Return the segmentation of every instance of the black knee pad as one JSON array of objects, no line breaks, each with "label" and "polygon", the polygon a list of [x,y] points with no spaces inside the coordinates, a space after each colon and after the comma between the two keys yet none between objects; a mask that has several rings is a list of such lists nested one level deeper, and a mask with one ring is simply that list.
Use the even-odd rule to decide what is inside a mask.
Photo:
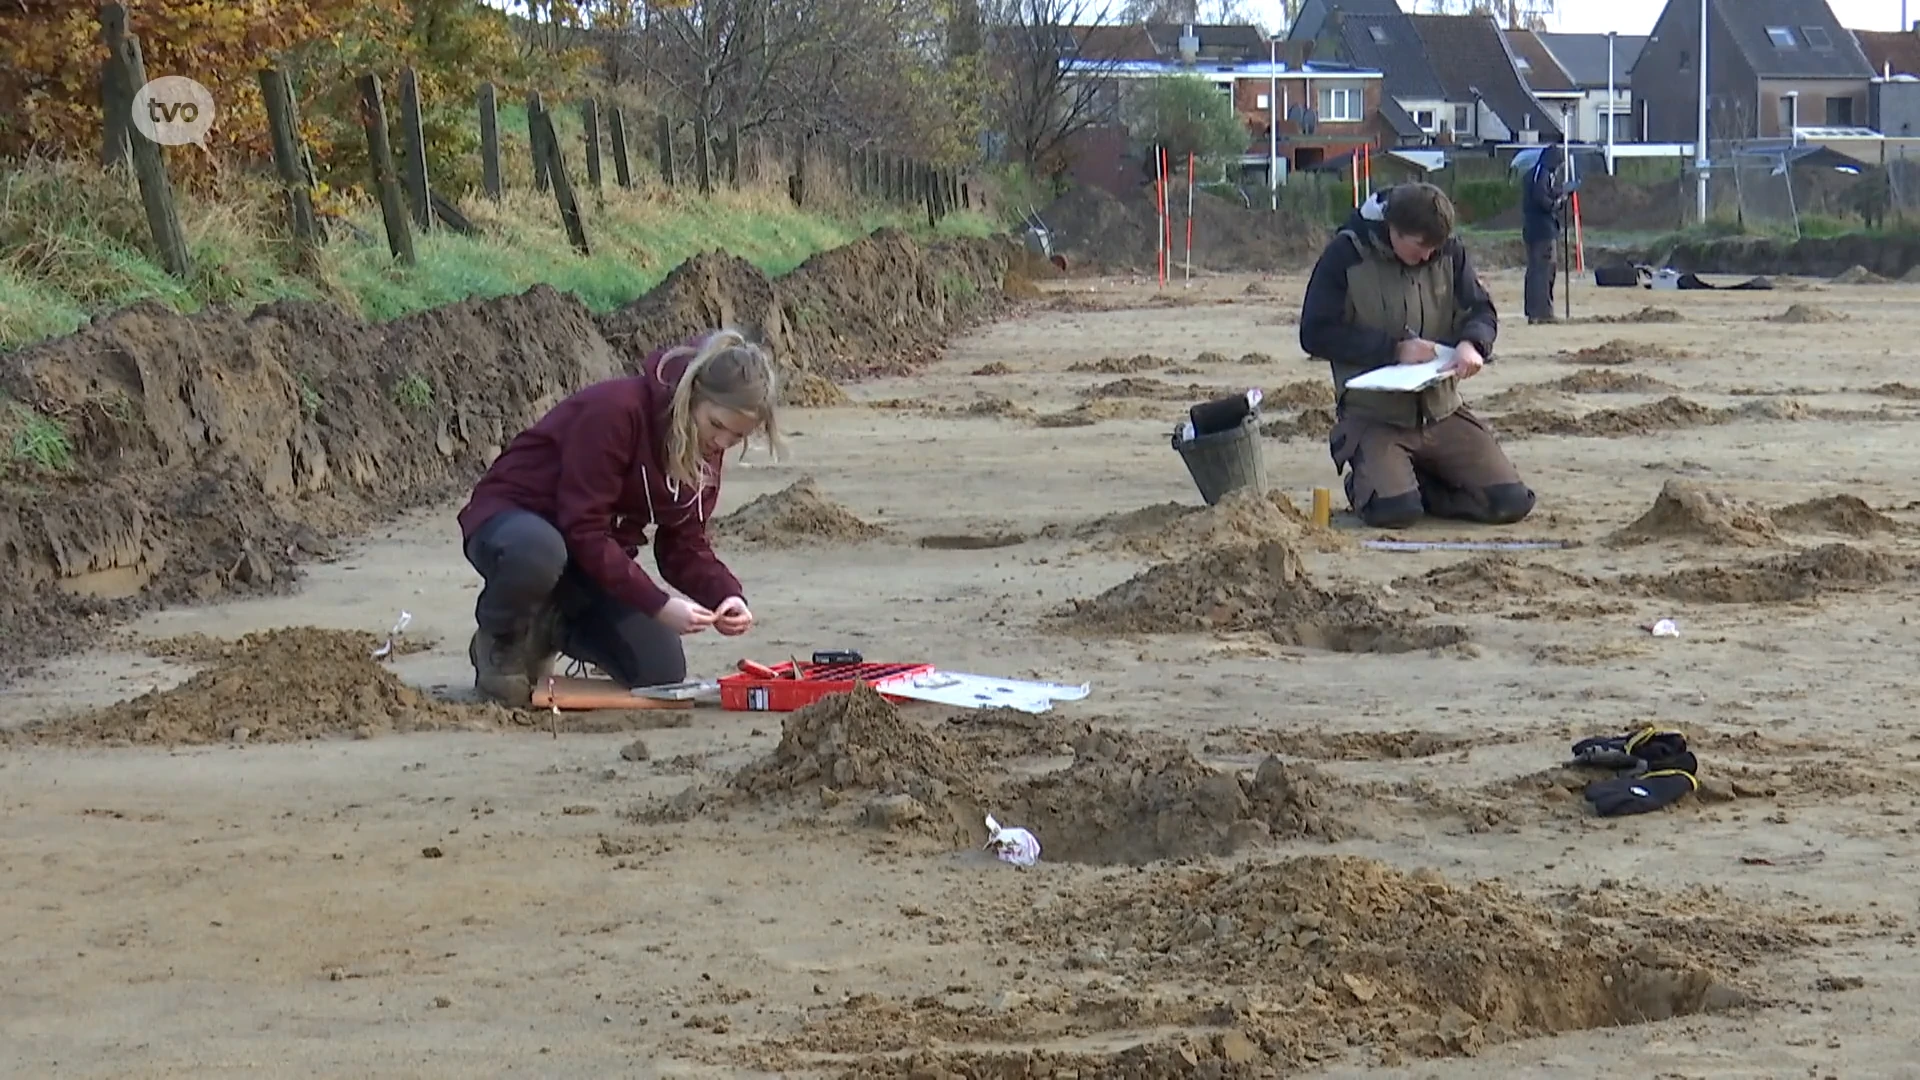
[{"label": "black knee pad", "polygon": [[1365,525],[1372,528],[1395,529],[1408,527],[1418,522],[1426,513],[1421,493],[1417,490],[1392,497],[1374,495],[1358,513]]},{"label": "black knee pad", "polygon": [[1485,490],[1488,512],[1488,522],[1495,524],[1509,524],[1519,522],[1530,514],[1535,504],[1535,493],[1523,483],[1493,485]]}]

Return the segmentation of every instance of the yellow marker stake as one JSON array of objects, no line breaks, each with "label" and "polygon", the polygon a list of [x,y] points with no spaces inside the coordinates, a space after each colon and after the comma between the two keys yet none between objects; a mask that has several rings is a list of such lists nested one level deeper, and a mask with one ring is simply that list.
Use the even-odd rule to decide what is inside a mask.
[{"label": "yellow marker stake", "polygon": [[1312,502],[1311,521],[1313,525],[1324,528],[1330,525],[1331,504],[1329,488],[1317,487],[1312,490]]}]

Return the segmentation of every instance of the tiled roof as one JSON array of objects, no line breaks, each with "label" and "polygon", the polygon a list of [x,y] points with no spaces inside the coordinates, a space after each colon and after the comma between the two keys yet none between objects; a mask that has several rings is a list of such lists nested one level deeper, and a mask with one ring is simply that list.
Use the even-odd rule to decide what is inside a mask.
[{"label": "tiled roof", "polygon": [[1420,37],[1406,15],[1397,12],[1391,16],[1357,15],[1342,9],[1335,13],[1345,51],[1357,66],[1382,71],[1385,94],[1392,97],[1416,100],[1440,100],[1446,97],[1443,84]]},{"label": "tiled roof", "polygon": [[1857,30],[1852,33],[1875,74],[1912,75],[1920,76],[1920,34],[1909,31],[1882,32]]},{"label": "tiled roof", "polygon": [[1421,38],[1428,55],[1448,58],[1437,70],[1448,101],[1467,102],[1479,98],[1510,129],[1518,131],[1531,127],[1544,139],[1557,140],[1561,137],[1557,113],[1544,108],[1521,79],[1501,31],[1491,18],[1480,16],[1412,15],[1407,17]]},{"label": "tiled roof", "polygon": [[1532,30],[1508,30],[1504,32],[1507,45],[1516,59],[1516,67],[1527,86],[1536,92],[1574,92],[1579,88],[1569,74]]},{"label": "tiled roof", "polygon": [[[1870,78],[1873,72],[1853,35],[1842,27],[1824,0],[1713,0],[1713,10],[1759,78]],[[1784,36],[1779,42],[1773,39],[1777,31]]]},{"label": "tiled roof", "polygon": [[[1558,61],[1576,86],[1589,89],[1604,89],[1608,83],[1608,34],[1574,34],[1541,32],[1536,35]],[[1629,73],[1647,39],[1645,35],[1623,35],[1614,36],[1614,85],[1621,89],[1629,88]]]}]

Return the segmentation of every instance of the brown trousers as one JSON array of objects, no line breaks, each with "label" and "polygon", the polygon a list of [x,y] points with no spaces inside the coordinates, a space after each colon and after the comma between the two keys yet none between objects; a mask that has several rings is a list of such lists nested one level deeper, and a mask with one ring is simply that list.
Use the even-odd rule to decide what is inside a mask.
[{"label": "brown trousers", "polygon": [[1421,428],[1392,425],[1350,414],[1339,418],[1329,436],[1329,447],[1336,468],[1346,472],[1345,487],[1351,508],[1369,525],[1388,527],[1409,524],[1423,512],[1434,516],[1485,522],[1508,523],[1519,520],[1532,510],[1533,496],[1486,423],[1464,404],[1445,419]]}]

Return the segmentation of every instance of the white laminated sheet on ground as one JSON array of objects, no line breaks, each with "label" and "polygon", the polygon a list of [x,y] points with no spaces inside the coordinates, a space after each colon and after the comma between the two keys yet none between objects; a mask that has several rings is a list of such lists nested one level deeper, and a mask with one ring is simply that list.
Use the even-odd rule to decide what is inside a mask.
[{"label": "white laminated sheet on ground", "polygon": [[905,681],[889,683],[882,689],[885,694],[914,700],[967,708],[1010,708],[1029,713],[1048,712],[1055,701],[1072,701],[1084,699],[1090,692],[1090,684],[1072,685],[1017,680],[936,670]]}]

